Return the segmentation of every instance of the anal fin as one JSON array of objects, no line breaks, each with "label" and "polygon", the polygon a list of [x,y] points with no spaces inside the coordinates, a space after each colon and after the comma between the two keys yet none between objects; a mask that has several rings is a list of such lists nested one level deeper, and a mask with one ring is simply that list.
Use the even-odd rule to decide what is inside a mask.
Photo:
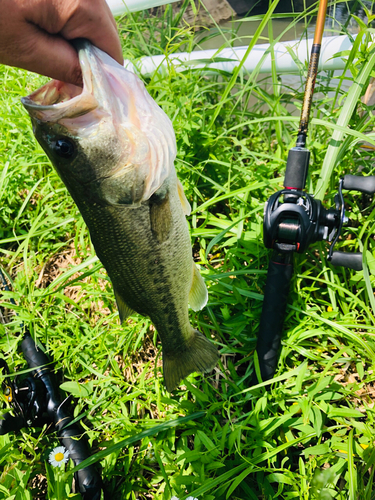
[{"label": "anal fin", "polygon": [[118,310],[119,311],[120,321],[121,325],[126,319],[126,318],[133,314],[133,310],[126,304],[119,293],[115,290],[114,291],[115,297]]},{"label": "anal fin", "polygon": [[201,310],[207,303],[208,299],[208,292],[204,281],[195,263],[193,263],[193,280],[188,300],[190,307],[195,311]]}]

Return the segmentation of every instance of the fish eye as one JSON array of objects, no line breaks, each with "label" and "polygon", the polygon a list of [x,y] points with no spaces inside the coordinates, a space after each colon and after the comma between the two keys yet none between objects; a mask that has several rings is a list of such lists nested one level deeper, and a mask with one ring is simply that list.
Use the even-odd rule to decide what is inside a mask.
[{"label": "fish eye", "polygon": [[64,139],[58,139],[55,144],[54,147],[55,151],[57,155],[63,158],[68,158],[72,157],[75,151],[74,143],[71,141],[67,139],[63,138]]}]

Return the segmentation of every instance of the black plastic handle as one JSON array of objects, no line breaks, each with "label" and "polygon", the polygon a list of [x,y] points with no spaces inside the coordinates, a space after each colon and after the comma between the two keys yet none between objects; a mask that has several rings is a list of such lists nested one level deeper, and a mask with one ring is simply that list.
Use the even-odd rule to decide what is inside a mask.
[{"label": "black plastic handle", "polygon": [[349,190],[353,190],[365,193],[370,195],[375,193],[375,176],[366,176],[368,177],[349,175],[349,174],[344,176],[343,181],[343,188]]},{"label": "black plastic handle", "polygon": [[10,413],[6,413],[1,417],[0,422],[0,435],[4,435],[9,433],[12,432],[17,432],[23,428],[26,424],[25,420],[24,419],[21,415],[12,416]]},{"label": "black plastic handle", "polygon": [[[257,344],[257,351],[261,375],[263,381],[270,379],[274,376],[277,366],[281,341],[281,336],[284,320],[291,278],[293,273],[292,254],[281,254],[275,253],[272,258],[269,264],[262,311]],[[253,384],[257,383],[256,375],[254,373]]]},{"label": "black plastic handle", "polygon": [[[73,418],[68,411],[64,407],[64,403],[62,403],[56,413],[56,426],[59,438],[62,440],[62,443],[69,452],[69,456],[73,461],[75,466],[79,465],[84,460],[90,456],[90,451],[87,438],[82,429],[78,423],[72,423]],[[102,488],[102,484],[101,477],[95,465],[90,465],[81,469],[74,474],[78,488],[84,500],[100,500]]]},{"label": "black plastic handle", "polygon": [[358,252],[358,253],[336,251],[332,253],[332,257],[330,261],[332,265],[337,266],[343,266],[360,272],[363,268],[362,263],[362,253]]},{"label": "black plastic handle", "polygon": [[284,181],[284,188],[290,189],[303,190],[305,186],[306,180],[310,157],[310,150],[300,147],[295,147],[289,150],[286,169]]},{"label": "black plastic handle", "polygon": [[26,360],[30,368],[33,368],[33,376],[41,380],[43,383],[48,395],[47,398],[47,412],[51,420],[54,421],[57,409],[61,403],[61,399],[59,391],[59,384],[57,383],[55,375],[52,370],[52,366],[50,361],[46,354],[42,350],[38,350],[35,342],[29,334],[26,334],[21,344],[21,347]]},{"label": "black plastic handle", "polygon": [[25,358],[30,368],[36,369],[39,368],[50,368],[50,360],[42,350],[38,349],[35,342],[29,334],[26,334],[24,339],[21,344],[21,347]]}]

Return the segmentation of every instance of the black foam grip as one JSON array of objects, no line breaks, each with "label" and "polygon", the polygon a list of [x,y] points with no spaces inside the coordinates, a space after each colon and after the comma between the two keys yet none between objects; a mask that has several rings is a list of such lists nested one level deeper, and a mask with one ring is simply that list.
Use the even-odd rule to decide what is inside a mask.
[{"label": "black foam grip", "polygon": [[293,189],[303,190],[305,185],[309,163],[310,157],[310,151],[304,148],[296,147],[289,150],[286,169],[284,181],[284,187],[287,188],[295,188]]},{"label": "black foam grip", "polygon": [[281,342],[281,334],[283,326],[291,278],[293,271],[293,267],[291,263],[284,263],[271,260],[269,265],[259,331],[257,345],[257,350],[262,380],[264,381],[272,378],[276,370]]},{"label": "black foam grip", "polygon": [[353,190],[365,193],[370,195],[375,193],[375,176],[356,176],[348,174],[344,176],[343,181],[343,188],[349,190]]},{"label": "black foam grip", "polygon": [[[75,466],[79,464],[84,460],[90,456],[90,452],[86,438],[82,434],[82,429],[77,429],[74,425],[66,429],[62,430],[59,434],[62,439],[63,444],[69,452],[70,457],[73,461]],[[76,471],[75,475],[79,491],[85,500],[100,500],[102,484],[100,475],[93,464]]]},{"label": "black foam grip", "polygon": [[[36,345],[31,336],[26,335],[21,345],[25,357],[30,367],[36,369],[33,374],[43,382],[47,393],[47,412],[51,420],[54,421],[58,434],[62,441],[62,443],[69,452],[69,456],[73,461],[75,466],[79,464],[90,456],[90,451],[87,440],[82,428],[76,423],[72,424],[73,418],[70,414],[68,408],[65,408],[65,401],[61,403],[58,384],[52,371],[50,361],[46,355],[41,350],[37,350]],[[79,491],[84,500],[100,500],[102,485],[101,477],[95,466],[91,465],[76,472],[75,476]]]},{"label": "black foam grip", "polygon": [[360,272],[363,268],[362,263],[362,253],[358,252],[359,253],[346,252],[336,251],[332,253],[331,264],[335,266],[341,266],[352,269]]}]

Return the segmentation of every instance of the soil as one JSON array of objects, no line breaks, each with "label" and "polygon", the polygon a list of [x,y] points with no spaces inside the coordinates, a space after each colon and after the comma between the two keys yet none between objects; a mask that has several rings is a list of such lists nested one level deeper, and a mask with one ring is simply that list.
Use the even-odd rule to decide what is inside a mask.
[{"label": "soil", "polygon": [[[190,4],[184,13],[183,18],[189,25],[198,25],[208,27],[213,26],[216,22],[217,24],[230,19],[236,17],[236,13],[231,7],[227,0],[204,0],[205,10],[200,3],[199,0],[195,0],[196,13]],[[173,10],[175,16],[178,13],[184,1],[180,1],[173,4]],[[155,9],[155,14],[157,15],[159,9],[165,9],[165,6]]]}]

